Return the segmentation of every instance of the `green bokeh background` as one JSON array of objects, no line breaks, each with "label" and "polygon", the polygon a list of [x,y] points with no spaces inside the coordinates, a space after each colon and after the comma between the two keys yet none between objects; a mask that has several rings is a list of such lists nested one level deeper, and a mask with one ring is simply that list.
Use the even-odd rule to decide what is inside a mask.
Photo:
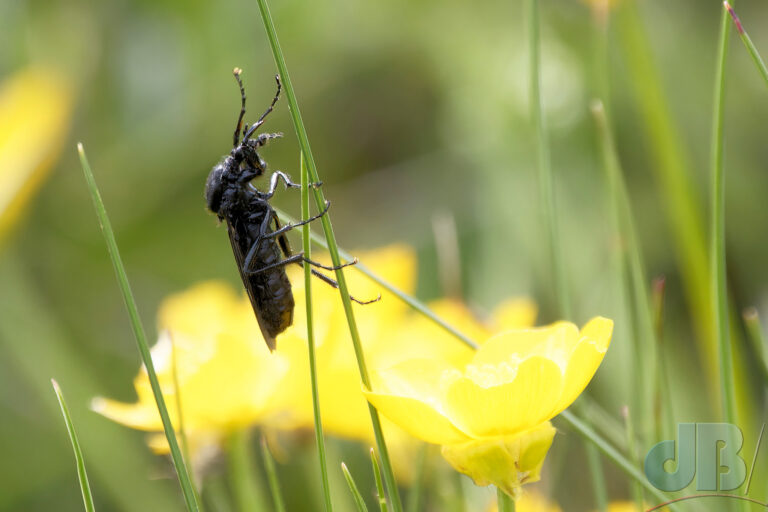
[{"label": "green bokeh background", "polygon": [[[243,67],[251,118],[262,111],[274,94],[274,66],[255,1],[44,1],[0,0],[0,78],[34,62],[61,71],[76,84],[77,99],[68,141],[52,173],[0,250],[0,511],[81,510],[73,459],[48,379],[56,377],[67,396],[86,456],[98,510],[181,510],[183,506],[168,462],[150,455],[141,434],[116,425],[87,410],[89,398],[97,394],[130,401],[138,359],[127,318],[78,163],[74,143],[84,142],[112,222],[149,333],[161,298],[203,279],[220,278],[239,284],[224,228],[205,209],[202,193],[208,171],[228,149],[240,102],[231,68]],[[527,41],[523,3],[491,1],[305,2],[282,0],[271,6],[325,190],[340,245],[351,250],[407,241],[419,253],[419,298],[426,300],[457,292],[481,314],[509,296],[529,296],[540,305],[540,323],[556,320],[555,301],[536,185],[534,140],[528,117]],[[652,141],[660,126],[646,123],[638,91],[649,87],[630,72],[637,63],[623,37],[634,26],[645,30],[670,116],[681,138],[673,142],[688,162],[686,189],[697,199],[702,229],[706,226],[713,85],[720,1],[647,1],[620,6],[608,32],[611,111],[649,275],[667,277],[663,356],[670,371],[677,421],[717,421],[717,385],[701,351],[702,328],[690,313],[674,225],[675,213],[666,206]],[[599,313],[617,320],[613,345],[589,392],[617,419],[620,406],[632,402],[628,372],[636,366],[629,343],[631,332],[620,298],[616,260],[622,242],[613,231],[590,102],[598,93],[594,22],[589,5],[575,1],[553,0],[542,4],[543,90],[567,271],[578,324]],[[766,313],[768,149],[764,129],[768,115],[768,91],[734,33],[728,70],[726,134],[728,272],[735,312],[751,305]],[[561,500],[566,510],[588,510],[593,505],[580,439],[567,431],[556,439],[540,490]],[[297,510],[320,509],[311,436],[291,447],[291,459],[281,466],[282,486],[296,501]],[[747,412],[745,453],[751,454],[763,412],[757,361],[741,337],[736,339],[737,373]],[[298,177],[298,147],[284,99],[264,127],[286,135],[263,152],[271,167]],[[445,252],[433,229],[439,218],[454,220],[458,242],[460,291],[446,286],[436,269]],[[332,442],[332,469],[342,511],[348,496],[335,459],[345,458],[367,491],[372,482],[364,451],[352,443]],[[736,6],[757,47],[768,52],[768,4],[746,0]],[[446,475],[431,493],[431,510],[448,510],[456,480]],[[627,480],[605,461],[611,497],[628,497]],[[766,498],[766,462],[756,467],[751,497]],[[280,191],[274,203],[298,216],[299,193]],[[475,490],[465,478],[462,484],[476,504],[492,499],[492,490]],[[212,468],[212,480],[225,478],[223,464]]]}]

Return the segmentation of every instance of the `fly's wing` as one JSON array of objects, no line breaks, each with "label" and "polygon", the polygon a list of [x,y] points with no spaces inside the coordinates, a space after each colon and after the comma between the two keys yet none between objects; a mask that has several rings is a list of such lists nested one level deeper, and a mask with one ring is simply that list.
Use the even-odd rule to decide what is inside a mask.
[{"label": "fly's wing", "polygon": [[244,229],[239,234],[236,228],[231,222],[227,221],[227,225],[229,238],[238,269],[245,289],[249,298],[264,339],[270,351],[274,351],[276,347],[276,341],[275,337],[269,334],[268,325],[264,319],[255,296],[260,292],[256,289],[256,277],[252,275],[247,275],[244,270],[244,263],[247,252],[250,248],[249,245],[250,238]]}]

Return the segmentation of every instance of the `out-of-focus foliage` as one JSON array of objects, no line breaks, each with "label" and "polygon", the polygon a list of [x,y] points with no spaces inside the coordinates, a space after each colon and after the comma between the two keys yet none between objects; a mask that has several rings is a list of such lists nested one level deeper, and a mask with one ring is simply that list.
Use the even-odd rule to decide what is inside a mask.
[{"label": "out-of-focus foliage", "polygon": [[[31,156],[52,166],[2,241],[0,271],[0,511],[81,510],[70,449],[48,381],[54,376],[65,390],[84,453],[98,510],[175,510],[182,506],[169,464],[145,450],[144,434],[119,426],[88,410],[93,395],[131,402],[138,359],[129,325],[77,162],[75,141],[85,142],[144,319],[153,319],[162,299],[203,280],[222,279],[240,286],[225,231],[205,209],[201,191],[208,171],[229,149],[240,101],[231,68],[243,67],[251,121],[263,111],[273,94],[275,71],[255,3],[232,0],[209,2],[170,0],[116,2],[8,0],[0,3],[0,84],[33,67],[55,76],[45,87],[70,95],[71,115],[58,126],[39,124]],[[375,247],[402,240],[415,248],[420,265],[415,295],[427,301],[457,290],[441,281],[438,261],[449,261],[466,303],[481,317],[507,296],[530,296],[540,307],[539,323],[555,321],[552,285],[539,215],[529,114],[525,19],[522,1],[306,2],[288,0],[270,3],[327,196],[337,237],[343,247]],[[713,379],[702,376],[702,346],[692,318],[670,213],[665,206],[651,132],[636,91],[648,89],[651,76],[634,76],[637,56],[627,49],[630,20],[646,33],[654,66],[690,172],[688,187],[702,213],[707,195],[711,103],[720,2],[623,0],[608,11],[607,56],[610,96],[607,102],[636,215],[649,276],[667,276],[662,354],[667,362],[676,417],[717,420],[718,398],[711,394]],[[615,261],[622,242],[613,235],[589,103],[600,91],[596,18],[591,1],[542,1],[543,96],[552,146],[562,232],[577,324],[599,313],[617,321],[612,346],[588,392],[613,416],[630,400],[631,334],[620,296]],[[756,305],[763,318],[767,311],[768,245],[763,234],[768,225],[765,126],[768,115],[765,86],[735,38],[728,70],[726,146],[729,281],[736,309]],[[580,439],[568,434],[556,437],[538,489],[576,512],[594,508]],[[299,485],[314,494],[317,479],[312,440],[299,437],[280,446],[281,483],[286,490]],[[264,128],[286,134],[263,151],[270,166],[298,178],[299,154],[286,106],[282,100]],[[768,53],[768,4],[745,1],[736,7],[757,48]],[[331,441],[333,469],[345,458],[361,487],[366,488],[367,454],[356,444]],[[736,343],[736,360],[746,362],[737,374],[750,411],[759,403],[756,367],[744,344]],[[435,243],[433,220],[448,215],[455,220],[457,246]],[[604,462],[611,497],[629,497],[626,479]],[[448,485],[429,494],[427,504],[437,511],[456,501]],[[274,203],[295,215],[299,212],[299,193],[280,190]],[[21,125],[0,116],[0,133],[21,133]],[[492,497],[467,490],[467,500],[484,504]],[[343,496],[347,491],[340,472],[331,470]],[[743,424],[749,454],[756,437]],[[768,470],[762,459],[755,471],[755,482]],[[300,497],[291,495],[292,509],[301,509]],[[51,101],[55,91],[27,111]]]}]

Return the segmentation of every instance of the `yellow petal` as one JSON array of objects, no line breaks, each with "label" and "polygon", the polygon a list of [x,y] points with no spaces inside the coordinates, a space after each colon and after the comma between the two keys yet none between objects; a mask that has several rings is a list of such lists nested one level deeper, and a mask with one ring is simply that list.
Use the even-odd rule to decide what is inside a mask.
[{"label": "yellow petal", "polygon": [[114,421],[135,429],[150,431],[163,429],[160,417],[156,407],[152,408],[151,404],[139,403],[129,404],[100,397],[95,397],[91,403],[91,409],[96,412]]},{"label": "yellow petal", "polygon": [[584,390],[596,372],[604,357],[610,342],[613,326],[613,322],[607,318],[597,317],[588,322],[581,331],[579,341],[573,348],[568,360],[562,397],[555,412],[557,414],[569,406]]},{"label": "yellow petal", "polygon": [[455,370],[445,363],[434,360],[410,360],[390,369],[374,372],[371,376],[373,391],[364,390],[365,397],[386,417],[412,435],[424,441],[436,444],[453,443],[468,440],[467,436],[453,425],[443,411],[441,384],[447,373]]},{"label": "yellow petal", "polygon": [[475,355],[472,362],[474,365],[495,364],[504,361],[518,360],[533,355],[538,355],[546,357],[557,363],[564,370],[567,364],[567,359],[570,346],[575,345],[579,338],[578,328],[574,324],[567,322],[559,322],[549,326],[536,328],[505,331],[491,338],[482,345]]},{"label": "yellow petal", "polygon": [[445,398],[448,416],[456,426],[474,437],[509,435],[529,429],[549,419],[561,395],[563,379],[560,367],[552,361],[542,356],[534,356],[526,359],[516,366],[503,362],[495,365],[471,366],[466,369],[465,376],[456,380],[449,385]]},{"label": "yellow petal", "polygon": [[542,465],[553,440],[555,429],[547,422],[531,430],[511,436],[473,440],[465,443],[442,446],[443,457],[458,471],[471,477],[477,485],[483,486],[493,484],[511,496],[518,496],[522,485],[539,480]]}]

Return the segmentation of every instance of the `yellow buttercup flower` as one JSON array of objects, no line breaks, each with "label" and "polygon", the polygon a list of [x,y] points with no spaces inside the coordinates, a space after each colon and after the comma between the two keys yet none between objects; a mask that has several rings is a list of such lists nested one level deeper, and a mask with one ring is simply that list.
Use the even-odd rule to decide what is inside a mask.
[{"label": "yellow buttercup flower", "polygon": [[0,239],[18,219],[23,209],[40,185],[60,153],[70,121],[73,99],[71,89],[64,79],[49,70],[29,68],[15,74],[0,84]]},{"label": "yellow buttercup flower", "polygon": [[556,431],[548,421],[569,406],[585,388],[600,365],[609,344],[613,325],[611,320],[599,317],[590,321],[580,330],[571,323],[561,322],[542,328],[505,331],[486,341],[474,355],[462,364],[438,358],[412,359],[373,373],[372,391],[365,391],[366,398],[385,416],[416,437],[428,442],[443,445],[443,456],[458,470],[470,476],[480,485],[494,484],[514,497],[522,484],[538,480],[540,469]]},{"label": "yellow buttercup flower", "polygon": [[[160,338],[151,351],[153,360],[173,424],[178,425],[177,399],[181,402],[185,431],[193,456],[207,452],[231,431],[253,425],[270,410],[275,390],[281,385],[290,366],[284,356],[270,353],[264,343],[249,304],[227,284],[206,281],[185,292],[169,297],[162,305],[159,314]],[[104,416],[133,428],[162,433],[162,426],[146,372],[143,366],[133,382],[139,399],[135,403],[127,404],[103,398],[93,399],[92,408]],[[154,437],[151,444],[158,452],[168,452],[163,436]]]},{"label": "yellow buttercup flower", "polygon": [[[312,288],[313,297],[321,411],[325,432],[340,437],[360,440],[370,444],[374,442],[370,416],[366,401],[360,390],[360,376],[338,291],[317,282]],[[369,369],[384,368],[412,358],[439,355],[449,361],[461,361],[471,357],[474,351],[429,319],[411,309],[400,300],[360,273],[353,270],[346,273],[349,288],[356,297],[367,298],[381,294],[381,301],[367,306],[353,305],[367,364]],[[265,420],[265,425],[280,429],[298,428],[309,429],[313,424],[313,413],[310,390],[305,319],[300,313],[295,316],[295,324],[278,339],[277,353],[284,354],[291,362],[291,380],[281,391],[285,407],[276,410],[274,416]],[[512,326],[520,328],[532,325],[537,309],[530,301],[519,299],[503,303],[485,323],[478,321],[465,305],[455,300],[440,300],[427,304],[438,316],[449,319],[452,325],[471,338],[481,340]],[[406,293],[414,293],[416,278],[416,255],[411,248],[401,245],[392,246],[358,254],[367,267]],[[383,426],[398,478],[407,481],[413,468],[412,457],[416,441],[384,418]],[[297,312],[304,312],[305,298],[301,268],[289,271],[294,288]]]}]

